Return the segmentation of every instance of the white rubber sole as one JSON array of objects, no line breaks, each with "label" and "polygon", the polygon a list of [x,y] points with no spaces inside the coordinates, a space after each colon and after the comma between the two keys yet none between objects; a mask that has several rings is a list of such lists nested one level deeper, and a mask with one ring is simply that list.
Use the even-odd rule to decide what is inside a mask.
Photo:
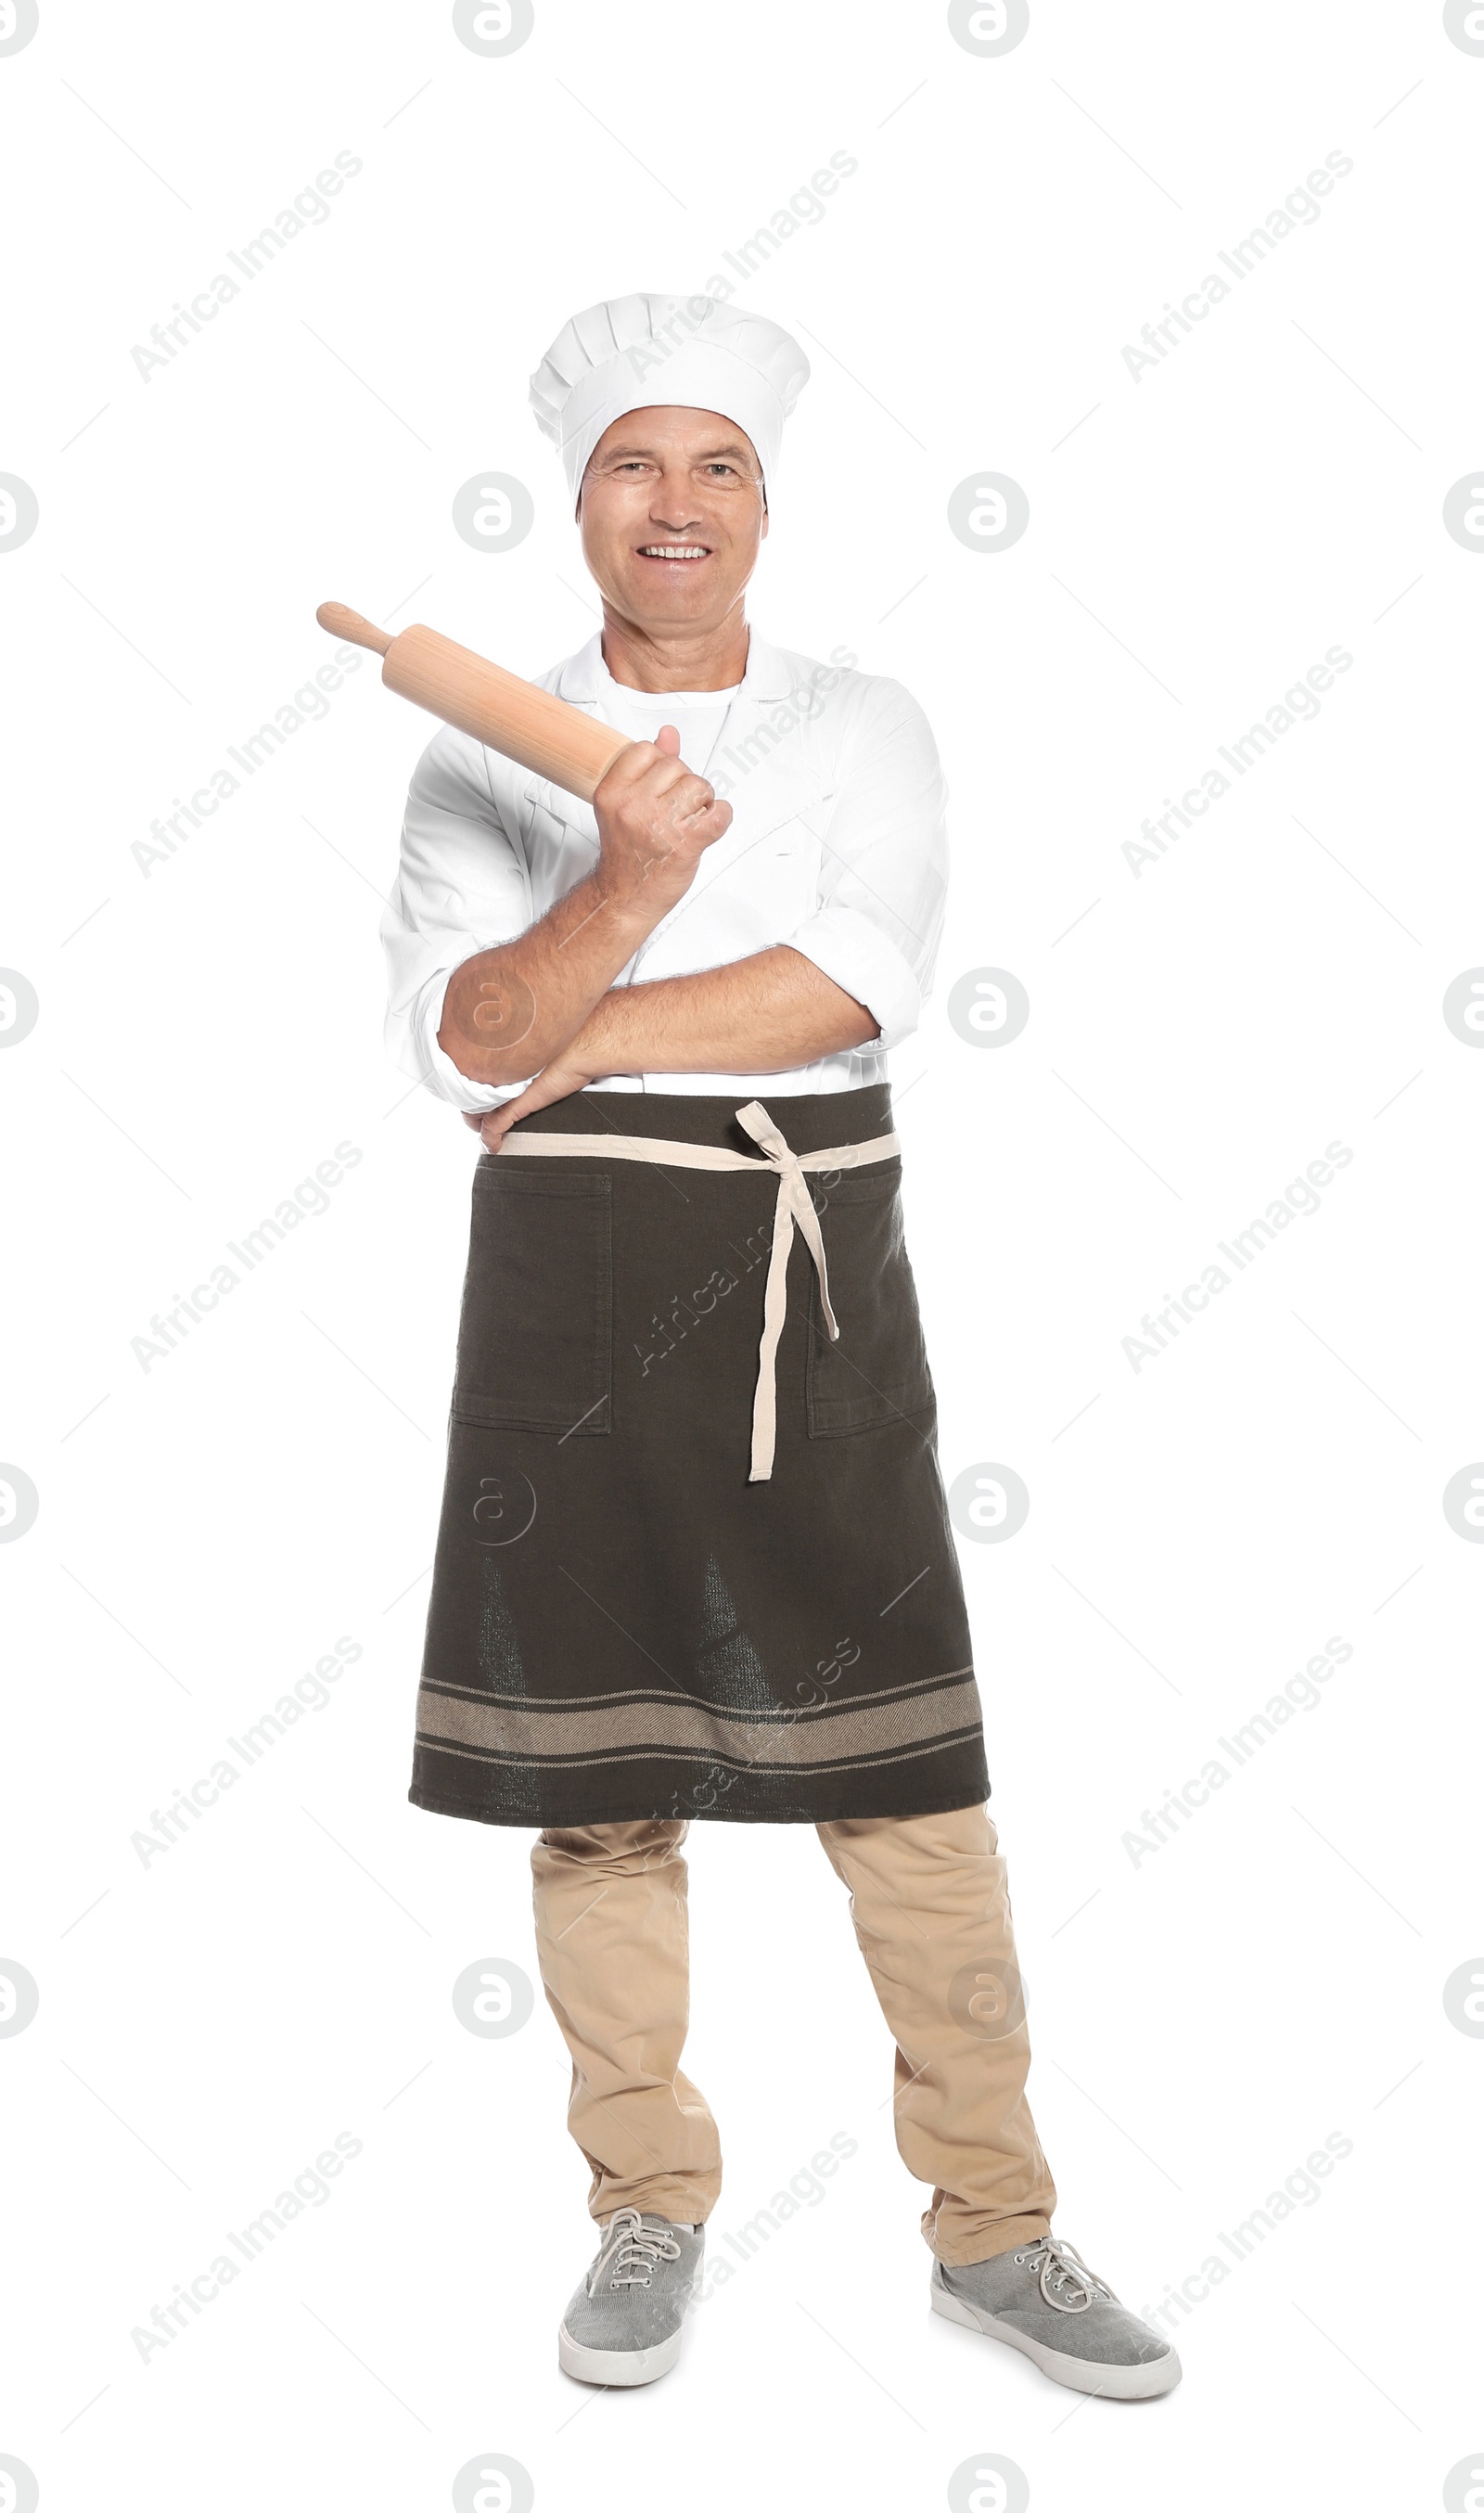
[{"label": "white rubber sole", "polygon": [[1143,2399],[1161,2395],[1175,2388],[1182,2377],[1182,2366],[1175,2350],[1152,2362],[1136,2365],[1102,2365],[1054,2350],[993,2315],[983,2313],[941,2284],[935,2269],[930,2289],[933,2311],[1023,2352],[1052,2380],[1079,2392],[1114,2399]]},{"label": "white rubber sole", "polygon": [[605,2386],[632,2387],[652,2383],[672,2369],[679,2359],[683,2330],[677,2330],[668,2339],[649,2349],[628,2351],[605,2351],[582,2346],[572,2338],[564,2322],[558,2332],[559,2366],[564,2373],[581,2381]]},{"label": "white rubber sole", "polygon": [[[564,2321],[558,2331],[559,2369],[575,2379],[606,2387],[637,2387],[653,2382],[673,2369],[680,2356],[685,2317],[670,2337],[648,2349],[623,2351],[592,2349],[573,2339]],[[692,2292],[700,2281],[703,2265],[703,2253],[699,2256]]]}]

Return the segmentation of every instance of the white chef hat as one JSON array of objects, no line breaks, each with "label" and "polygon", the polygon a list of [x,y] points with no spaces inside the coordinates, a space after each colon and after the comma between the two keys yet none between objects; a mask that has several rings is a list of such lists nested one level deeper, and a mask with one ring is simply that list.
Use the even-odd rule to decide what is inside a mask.
[{"label": "white chef hat", "polygon": [[774,477],[784,422],[810,374],[808,361],[793,338],[772,321],[705,296],[633,295],[591,306],[566,323],[531,379],[530,396],[539,425],[559,449],[575,499],[594,447],[614,420],[636,409],[664,405],[713,410],[737,422],[748,436],[761,463],[765,484]]}]

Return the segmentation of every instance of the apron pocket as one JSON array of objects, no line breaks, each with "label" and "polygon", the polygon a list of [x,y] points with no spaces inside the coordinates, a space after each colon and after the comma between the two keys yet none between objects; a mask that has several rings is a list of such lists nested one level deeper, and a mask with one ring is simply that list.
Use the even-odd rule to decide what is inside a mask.
[{"label": "apron pocket", "polygon": [[806,1379],[807,1424],[810,1437],[838,1435],[892,1421],[932,1404],[933,1388],[902,1226],[899,1168],[881,1175],[843,1173],[829,1186],[812,1185],[824,1246],[832,1305],[840,1331],[838,1342],[829,1340],[816,1276],[810,1265],[810,1329]]},{"label": "apron pocket", "polygon": [[460,1322],[453,1415],[463,1421],[581,1436],[611,1431],[612,1324],[611,1180],[603,1175],[534,1175],[496,1155],[475,1170],[470,1249]]}]

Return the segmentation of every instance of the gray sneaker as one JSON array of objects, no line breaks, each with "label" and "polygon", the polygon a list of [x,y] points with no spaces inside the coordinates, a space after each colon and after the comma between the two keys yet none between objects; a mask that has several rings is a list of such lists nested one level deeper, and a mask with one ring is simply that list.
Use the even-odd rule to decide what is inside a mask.
[{"label": "gray sneaker", "polygon": [[1010,2345],[1029,2357],[1050,2378],[1075,2390],[1116,2399],[1143,2399],[1173,2390],[1183,2376],[1180,2361],[1170,2342],[1120,2303],[1108,2286],[1093,2274],[1070,2245],[1050,2234],[1014,2251],[966,2266],[935,2265],[930,2293],[933,2310]]},{"label": "gray sneaker", "polygon": [[639,2386],[656,2380],[674,2367],[681,2350],[683,2321],[703,2263],[703,2229],[675,2223],[625,2207],[610,2219],[593,2265],[571,2298],[559,2331],[559,2364],[574,2378],[602,2385]]}]

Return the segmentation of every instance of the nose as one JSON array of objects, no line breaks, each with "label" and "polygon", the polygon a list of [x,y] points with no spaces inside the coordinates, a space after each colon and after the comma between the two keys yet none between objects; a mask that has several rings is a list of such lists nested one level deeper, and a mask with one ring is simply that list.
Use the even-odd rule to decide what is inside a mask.
[{"label": "nose", "polygon": [[656,488],[651,506],[651,522],[662,529],[679,535],[695,528],[699,519],[694,510],[691,483],[687,471],[667,469],[663,471]]}]

